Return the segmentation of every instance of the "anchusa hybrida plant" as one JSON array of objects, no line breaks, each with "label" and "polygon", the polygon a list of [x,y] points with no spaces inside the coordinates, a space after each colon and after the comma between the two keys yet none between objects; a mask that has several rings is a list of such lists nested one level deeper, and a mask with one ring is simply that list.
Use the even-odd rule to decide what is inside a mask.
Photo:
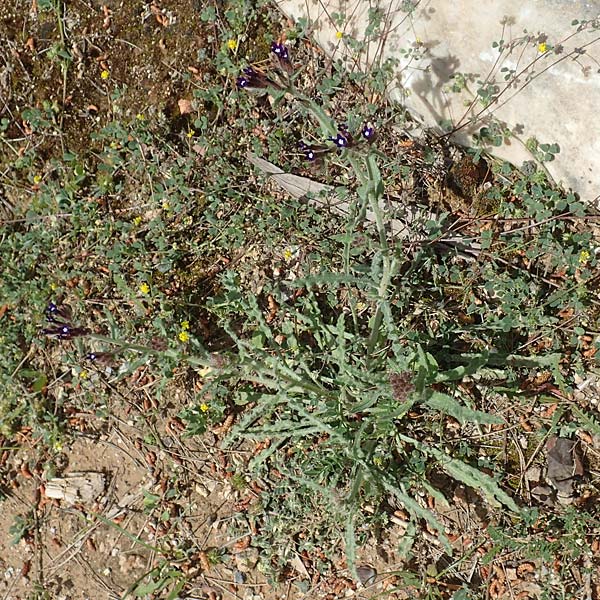
[{"label": "anchusa hybrida plant", "polygon": [[324,144],[308,144],[303,141],[299,142],[299,148],[307,160],[311,162],[328,153],[335,151],[341,151],[367,143],[371,143],[375,138],[375,127],[370,123],[364,124],[360,131],[350,132],[348,126],[344,124],[337,126],[334,122],[314,100],[302,94],[294,85],[294,67],[290,57],[290,51],[282,42],[272,42],[271,51],[275,57],[274,70],[268,74],[253,66],[245,67],[237,80],[237,87],[242,90],[254,91],[259,90],[265,91],[271,89],[277,92],[286,92],[290,94],[314,116],[319,122],[323,131],[329,134]]}]

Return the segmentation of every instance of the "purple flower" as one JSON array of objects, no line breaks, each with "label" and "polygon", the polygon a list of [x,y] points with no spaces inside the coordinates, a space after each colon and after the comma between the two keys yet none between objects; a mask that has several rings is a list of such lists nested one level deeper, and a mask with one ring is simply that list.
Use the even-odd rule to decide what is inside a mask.
[{"label": "purple flower", "polygon": [[116,354],[115,352],[91,352],[85,355],[85,357],[89,361],[106,366],[110,366],[114,361]]},{"label": "purple flower", "polygon": [[339,131],[336,137],[330,137],[329,139],[335,143],[338,148],[348,148],[351,142],[351,138],[347,131],[344,130],[340,132]]},{"label": "purple flower", "polygon": [[250,83],[248,79],[245,77],[241,76],[239,77],[238,77],[236,81],[237,87],[243,89],[248,87]]},{"label": "purple flower", "polygon": [[55,327],[47,328],[42,330],[42,334],[56,337],[62,340],[69,340],[77,337],[86,335],[90,333],[88,329],[79,327],[75,327],[68,324],[60,324]]},{"label": "purple flower", "polygon": [[366,140],[371,142],[375,135],[375,130],[373,126],[369,124],[366,124],[363,128],[361,132],[362,137]]},{"label": "purple flower", "polygon": [[299,146],[300,150],[304,153],[306,160],[311,161],[315,161],[319,156],[323,155],[332,150],[332,148],[327,146],[312,146],[308,145],[303,142],[299,142]]},{"label": "purple flower", "polygon": [[271,45],[271,50],[281,61],[285,62],[289,62],[289,53],[287,48],[284,44],[280,43],[274,41]]},{"label": "purple flower", "polygon": [[237,78],[236,82],[239,89],[262,89],[272,87],[280,89],[280,86],[263,73],[251,67],[247,67],[243,69],[243,74]]},{"label": "purple flower", "polygon": [[45,310],[45,315],[48,322],[53,323],[60,323],[64,321],[70,321],[72,314],[70,308],[66,307],[60,307],[53,302],[49,302]]},{"label": "purple flower", "polygon": [[314,161],[316,157],[316,154],[314,150],[311,146],[309,146],[303,142],[299,142],[299,146],[301,151],[304,153],[305,157],[308,161]]}]

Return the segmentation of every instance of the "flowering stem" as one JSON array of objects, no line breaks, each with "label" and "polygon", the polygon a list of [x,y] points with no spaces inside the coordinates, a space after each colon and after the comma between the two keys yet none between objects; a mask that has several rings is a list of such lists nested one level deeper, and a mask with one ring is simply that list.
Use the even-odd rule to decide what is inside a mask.
[{"label": "flowering stem", "polygon": [[181,356],[176,350],[159,350],[143,345],[137,344],[92,333],[86,337],[97,341],[116,346],[122,351],[129,350],[156,357],[164,357],[175,358],[180,357],[182,361],[194,366],[213,367],[210,357],[186,356]]},{"label": "flowering stem", "polygon": [[383,318],[382,305],[388,301],[390,284],[398,268],[398,260],[390,252],[384,218],[380,203],[383,197],[383,185],[380,172],[374,154],[370,153],[366,158],[367,171],[366,176],[354,157],[350,156],[349,160],[358,177],[367,187],[366,196],[371,210],[374,216],[379,236],[381,246],[383,270],[377,291],[378,300],[377,309],[372,323],[371,330],[367,346],[368,360],[372,358],[378,343],[380,329]]}]

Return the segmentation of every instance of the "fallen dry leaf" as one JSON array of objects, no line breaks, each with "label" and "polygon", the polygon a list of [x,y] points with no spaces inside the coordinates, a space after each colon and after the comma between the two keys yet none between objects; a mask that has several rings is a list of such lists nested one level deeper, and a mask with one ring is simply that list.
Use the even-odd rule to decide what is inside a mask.
[{"label": "fallen dry leaf", "polygon": [[579,448],[576,441],[566,438],[555,437],[549,439],[546,445],[547,455],[547,478],[553,486],[557,489],[559,497],[566,498],[572,497],[574,493],[574,478],[584,474],[584,470]]},{"label": "fallen dry leaf", "polygon": [[181,115],[183,115],[188,114],[193,112],[193,109],[191,101],[187,99],[183,98],[178,100],[178,107]]}]

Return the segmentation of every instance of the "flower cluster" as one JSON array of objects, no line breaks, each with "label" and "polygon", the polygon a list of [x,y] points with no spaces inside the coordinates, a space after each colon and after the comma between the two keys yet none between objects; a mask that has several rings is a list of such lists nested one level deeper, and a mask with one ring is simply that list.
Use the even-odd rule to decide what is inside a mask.
[{"label": "flower cluster", "polygon": [[339,126],[339,131],[335,137],[329,137],[327,140],[333,142],[334,146],[320,146],[308,145],[302,142],[298,145],[308,161],[315,161],[319,156],[337,149],[341,150],[357,146],[362,142],[371,143],[375,137],[375,128],[370,124],[365,124],[360,132],[360,138],[356,139],[349,131],[346,125]]},{"label": "flower cluster", "polygon": [[[269,87],[281,90],[283,87],[271,77],[254,67],[250,66],[244,68],[241,75],[236,79],[237,87],[241,89],[264,89]],[[271,43],[271,51],[276,57],[278,66],[282,68],[287,74],[291,73],[293,69],[288,48],[282,43],[276,42]]]},{"label": "flower cluster", "polygon": [[189,329],[190,327],[189,321],[182,321],[180,325],[180,331],[178,334],[178,339],[183,343],[187,343],[190,339]]},{"label": "flower cluster", "polygon": [[289,62],[289,52],[286,46],[281,43],[273,42],[271,45],[271,50],[281,61],[285,62]]},{"label": "flower cluster", "polygon": [[46,321],[54,326],[42,329],[42,334],[55,337],[61,340],[69,340],[76,337],[88,335],[91,332],[86,328],[74,326],[71,322],[72,315],[71,310],[67,307],[60,307],[53,302],[50,302],[45,310]]},{"label": "flower cluster", "polygon": [[[283,79],[271,77],[262,71],[252,66],[245,67],[237,80],[237,88],[247,90],[253,90],[271,88],[282,90],[286,88],[278,83],[278,81],[287,81],[286,73],[291,74],[293,70],[289,51],[285,44],[277,41],[273,41],[270,48],[277,60],[277,64],[280,68],[278,72],[281,76],[281,71],[285,71]],[[369,123],[363,126],[359,135],[353,136],[345,125],[340,126],[336,136],[329,137],[328,141],[334,143],[325,145],[309,145],[301,141],[298,145],[308,161],[315,161],[319,156],[334,150],[342,150],[356,146],[361,143],[371,143],[375,137],[375,128]],[[340,32],[338,40],[343,36]]]}]

